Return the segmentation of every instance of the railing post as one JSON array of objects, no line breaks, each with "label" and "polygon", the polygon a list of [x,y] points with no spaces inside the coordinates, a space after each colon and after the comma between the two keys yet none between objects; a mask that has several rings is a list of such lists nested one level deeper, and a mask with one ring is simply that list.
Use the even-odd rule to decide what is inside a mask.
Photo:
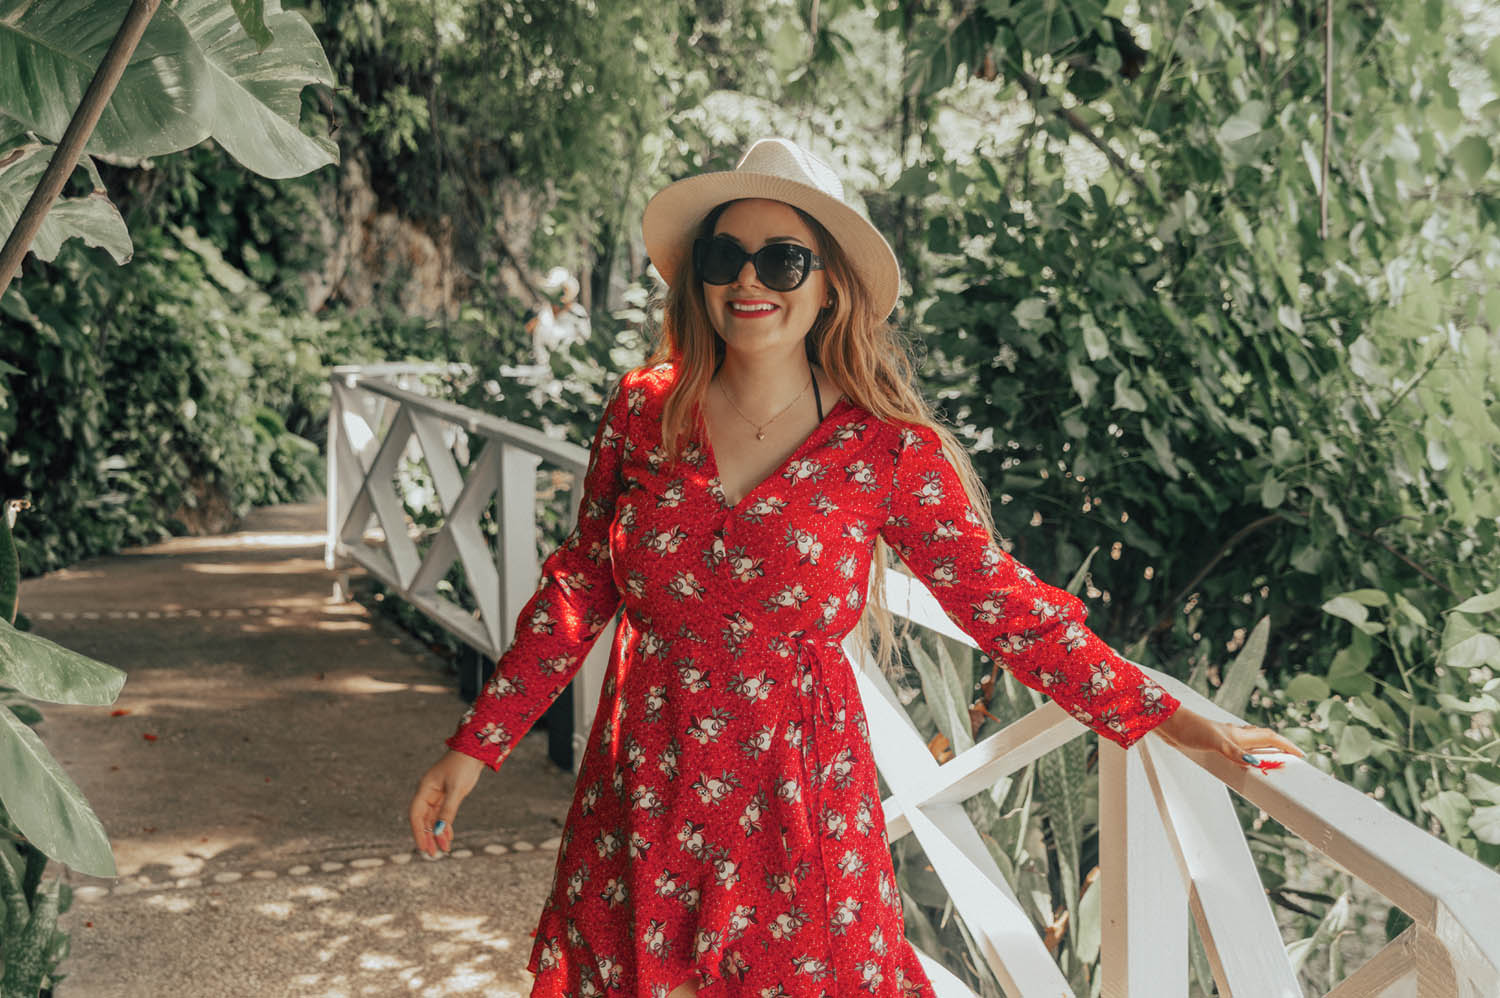
[{"label": "railing post", "polygon": [[1139,743],[1129,751],[1102,737],[1099,742],[1099,849],[1101,905],[1101,998],[1128,998],[1145,995],[1154,998],[1188,998],[1188,898],[1172,854],[1141,755],[1146,743]]}]

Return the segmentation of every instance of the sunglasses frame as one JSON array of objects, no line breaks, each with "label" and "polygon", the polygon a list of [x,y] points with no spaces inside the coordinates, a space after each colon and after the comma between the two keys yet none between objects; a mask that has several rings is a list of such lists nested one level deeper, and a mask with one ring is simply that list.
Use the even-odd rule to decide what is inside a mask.
[{"label": "sunglasses frame", "polygon": [[[732,240],[717,236],[697,238],[693,244],[692,261],[696,276],[704,283],[716,286],[727,286],[737,279],[747,260],[752,263],[757,278],[769,289],[783,293],[788,293],[801,287],[814,270],[824,269],[824,261],[807,247],[794,243],[768,243],[753,253],[748,252]],[[761,270],[762,255],[773,248],[784,251],[792,249],[804,257],[803,273],[798,282],[787,288],[778,288],[771,284]],[[733,276],[728,280],[720,282],[710,280],[705,276],[703,263],[711,245],[717,242],[732,247],[740,254]]]}]

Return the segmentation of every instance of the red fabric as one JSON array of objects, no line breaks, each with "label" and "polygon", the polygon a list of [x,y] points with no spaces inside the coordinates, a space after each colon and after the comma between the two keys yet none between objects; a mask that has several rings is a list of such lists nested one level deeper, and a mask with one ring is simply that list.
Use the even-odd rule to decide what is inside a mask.
[{"label": "red fabric", "polygon": [[667,364],[628,372],[612,393],[594,438],[577,528],[543,564],[540,587],[519,616],[516,639],[447,745],[497,768],[573,675],[623,599],[624,607],[529,965],[536,995],[662,997],[697,971],[702,997],[932,996],[932,986],[906,939],[864,712],[841,641],[860,617],[877,532],[933,591],[955,623],[1022,682],[1048,694],[1095,731],[1127,747],[1175,711],[1178,701],[1115,654],[1085,627],[1082,601],[1037,580],[984,532],[931,429],[883,422],[843,397],[781,467],[730,508],[719,486],[716,462],[699,422],[694,445],[681,461],[668,460],[660,441],[660,412],[676,370]]}]

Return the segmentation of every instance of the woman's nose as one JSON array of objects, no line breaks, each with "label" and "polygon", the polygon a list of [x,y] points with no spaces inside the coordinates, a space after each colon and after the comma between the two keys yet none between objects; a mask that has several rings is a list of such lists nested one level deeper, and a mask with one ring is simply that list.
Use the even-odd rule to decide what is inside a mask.
[{"label": "woman's nose", "polygon": [[[758,275],[755,269],[754,257],[747,257],[736,276],[736,283],[741,284],[759,284],[759,279]],[[744,280],[746,268],[749,268],[750,274],[749,282]]]}]

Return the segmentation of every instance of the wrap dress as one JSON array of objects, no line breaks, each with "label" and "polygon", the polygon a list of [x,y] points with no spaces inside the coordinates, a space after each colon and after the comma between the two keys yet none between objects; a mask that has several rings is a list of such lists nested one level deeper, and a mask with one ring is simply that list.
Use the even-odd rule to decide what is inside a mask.
[{"label": "wrap dress", "polygon": [[839,646],[863,611],[875,537],[881,535],[983,652],[1101,735],[1127,748],[1174,711],[1179,702],[1088,631],[1081,600],[1040,580],[1001,549],[977,517],[930,427],[881,421],[843,396],[781,466],[732,506],[725,498],[701,415],[683,458],[669,458],[660,439],[660,416],[676,367],[667,363],[631,370],[613,387],[593,440],[576,527],[543,564],[539,587],[519,615],[514,641],[447,745],[496,768],[574,676],[595,639],[624,604],[529,962],[536,996],[660,997],[696,978],[702,998],[819,998],[932,996],[933,988],[906,938],[867,727],[851,664]]}]

